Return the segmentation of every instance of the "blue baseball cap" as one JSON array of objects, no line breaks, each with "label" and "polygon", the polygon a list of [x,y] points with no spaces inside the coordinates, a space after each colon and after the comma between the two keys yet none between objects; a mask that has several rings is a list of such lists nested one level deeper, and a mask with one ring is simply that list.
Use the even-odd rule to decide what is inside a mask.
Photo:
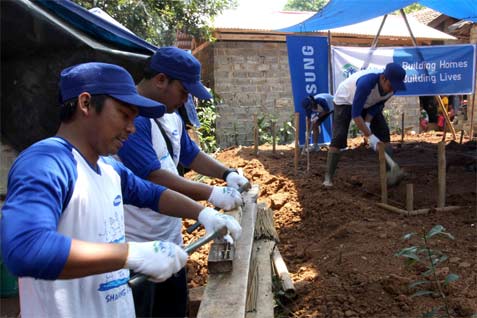
[{"label": "blue baseball cap", "polygon": [[406,87],[404,81],[406,75],[406,71],[402,68],[402,66],[396,63],[388,63],[386,66],[383,74],[391,83],[393,90],[396,91],[400,90],[402,91],[406,90]]},{"label": "blue baseball cap", "polygon": [[60,96],[61,102],[74,98],[85,92],[95,95],[102,94],[110,96],[122,102],[138,107],[139,114],[146,117],[158,118],[164,115],[166,107],[162,104],[138,94],[133,78],[126,69],[116,65],[96,62],[90,62],[76,65],[67,68],[62,71],[60,77]]},{"label": "blue baseball cap", "polygon": [[187,92],[200,99],[211,99],[212,97],[208,90],[206,88],[201,82],[201,64],[193,55],[183,50],[176,47],[162,47],[157,50],[150,60],[149,68],[159,73],[163,73],[172,78],[180,81]]}]

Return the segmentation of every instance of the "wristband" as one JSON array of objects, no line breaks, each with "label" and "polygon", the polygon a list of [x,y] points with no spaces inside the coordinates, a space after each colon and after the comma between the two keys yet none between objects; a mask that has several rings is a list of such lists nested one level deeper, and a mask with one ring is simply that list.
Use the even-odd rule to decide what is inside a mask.
[{"label": "wristband", "polygon": [[230,173],[234,172],[238,174],[238,170],[234,168],[228,168],[228,170],[227,168],[223,174],[222,178],[225,182],[227,177]]}]

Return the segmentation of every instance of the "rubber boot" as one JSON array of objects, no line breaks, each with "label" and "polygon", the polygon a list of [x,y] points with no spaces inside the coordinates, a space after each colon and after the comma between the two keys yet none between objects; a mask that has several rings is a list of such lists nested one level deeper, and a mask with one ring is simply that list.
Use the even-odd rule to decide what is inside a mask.
[{"label": "rubber boot", "polygon": [[325,179],[323,183],[324,186],[329,187],[333,186],[333,182],[332,181],[339,161],[341,154],[340,152],[336,152],[328,151],[327,160],[327,170],[325,174]]}]

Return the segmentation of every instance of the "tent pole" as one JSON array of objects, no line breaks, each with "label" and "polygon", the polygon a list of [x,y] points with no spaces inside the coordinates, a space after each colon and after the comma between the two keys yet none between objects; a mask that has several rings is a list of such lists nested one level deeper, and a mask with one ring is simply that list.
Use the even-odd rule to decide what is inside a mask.
[{"label": "tent pole", "polygon": [[379,37],[385,22],[387,18],[387,14],[385,15],[384,15],[383,19],[376,35],[374,39],[373,40],[371,48],[369,51],[365,61],[361,68],[362,69],[366,69],[369,65],[370,60],[373,53],[376,48],[378,41],[378,39]]},{"label": "tent pole", "polygon": [[334,95],[334,86],[332,69],[332,65],[331,61],[332,57],[331,52],[331,33],[329,29],[328,32],[328,62],[329,74],[328,78],[329,82],[329,92]]},{"label": "tent pole", "polygon": [[411,39],[413,43],[414,46],[418,46],[415,38],[408,22],[407,17],[403,9],[401,7],[400,12],[404,20],[411,37]]}]

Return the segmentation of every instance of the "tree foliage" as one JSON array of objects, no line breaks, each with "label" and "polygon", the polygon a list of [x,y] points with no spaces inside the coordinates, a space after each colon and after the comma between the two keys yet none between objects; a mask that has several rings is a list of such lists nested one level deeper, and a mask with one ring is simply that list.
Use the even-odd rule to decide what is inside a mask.
[{"label": "tree foliage", "polygon": [[416,3],[415,3],[408,6],[403,9],[406,14],[414,12],[419,11],[425,8],[425,7],[420,4]]},{"label": "tree foliage", "polygon": [[320,10],[330,1],[328,0],[288,0],[284,8],[286,10],[308,11],[315,11],[315,12]]},{"label": "tree foliage", "polygon": [[180,31],[185,32],[195,37],[207,40],[211,38],[211,34],[210,23],[213,18],[227,9],[237,6],[237,0],[72,0],[87,9],[95,7],[100,8],[137,35],[143,38],[147,41],[158,46],[170,45],[174,43],[176,31]]}]

